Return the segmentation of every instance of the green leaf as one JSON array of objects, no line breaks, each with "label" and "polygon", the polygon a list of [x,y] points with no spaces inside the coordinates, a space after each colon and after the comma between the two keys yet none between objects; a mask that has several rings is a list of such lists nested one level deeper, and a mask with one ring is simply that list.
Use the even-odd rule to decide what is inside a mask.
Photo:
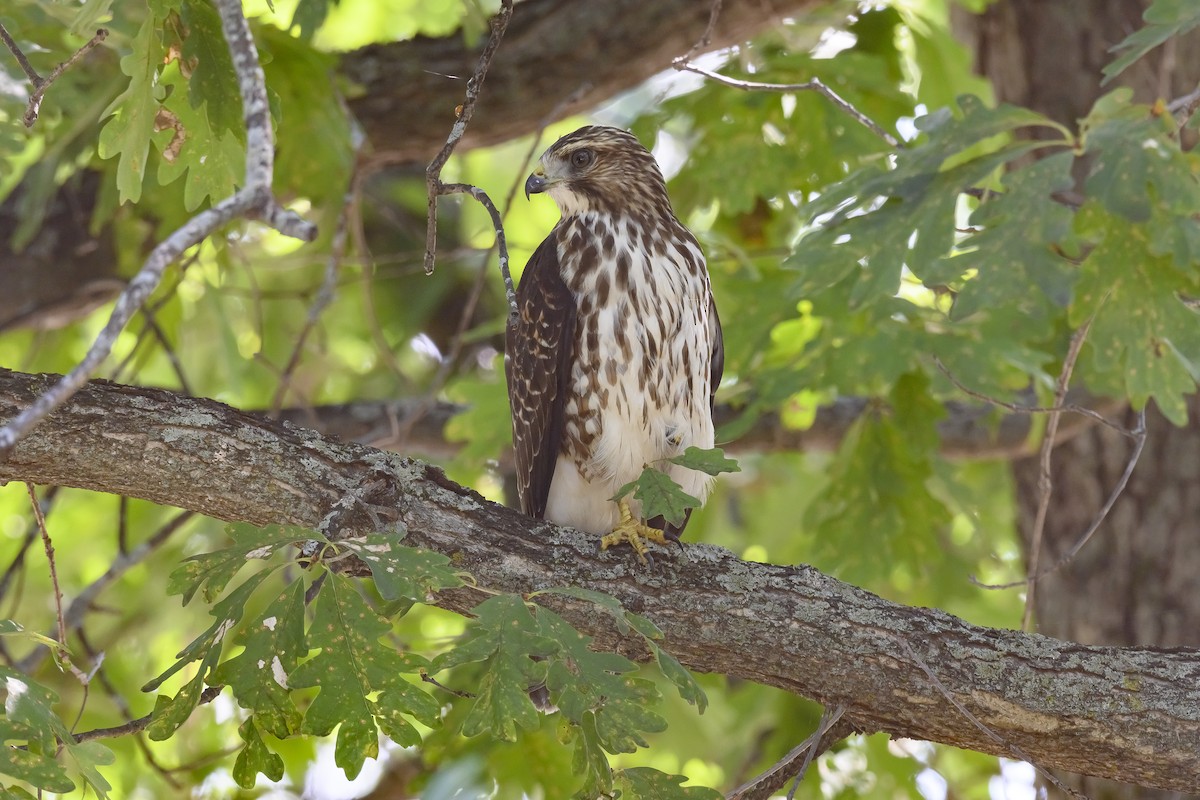
[{"label": "green leaf", "polygon": [[[226,636],[244,616],[248,600],[253,593],[273,571],[264,570],[252,575],[226,597],[210,609],[210,614],[216,619],[207,630],[195,639],[177,655],[177,662],[156,678],[143,686],[143,691],[154,691],[179,670],[193,661],[204,659],[207,668],[216,664],[214,653],[218,657]],[[200,678],[206,669],[202,668]]]},{"label": "green leaf", "polygon": [[[677,688],[682,698],[697,707],[701,714],[707,707],[707,697],[690,672],[680,664],[676,658],[661,648],[657,642],[664,638],[662,631],[649,619],[624,609],[619,600],[607,594],[577,587],[556,587],[534,593],[531,597],[541,594],[558,594],[573,597],[591,602],[599,606],[611,615],[621,635],[628,635],[631,629],[643,636],[654,655],[662,672]],[[538,614],[541,621],[544,609],[539,609]]]},{"label": "green leaf", "polygon": [[220,136],[232,130],[237,138],[244,136],[243,110],[238,81],[228,46],[225,40],[219,15],[214,4],[205,0],[185,0],[180,14],[186,30],[182,45],[182,57],[192,70],[188,84],[188,99],[193,109],[206,108],[213,132]]},{"label": "green leaf", "polygon": [[1194,276],[1181,274],[1170,256],[1154,256],[1148,253],[1148,236],[1144,227],[1127,222],[1123,218],[1101,211],[1093,203],[1080,212],[1081,224],[1105,233],[1102,241],[1094,247],[1081,267],[1077,300],[1070,310],[1071,323],[1077,326],[1094,316],[1088,338],[1097,372],[1122,380],[1132,404],[1141,408],[1152,396],[1165,416],[1179,426],[1187,423],[1186,397],[1195,392],[1200,373],[1200,317],[1179,298],[1181,294],[1195,295],[1200,289]]},{"label": "green leaf", "polygon": [[352,779],[358,774],[365,759],[378,756],[378,726],[401,747],[420,744],[420,735],[407,718],[411,717],[430,727],[438,724],[439,704],[428,694],[402,677],[426,666],[424,659],[397,652],[379,639],[391,632],[391,626],[367,605],[350,579],[332,573],[320,592],[308,642],[309,648],[320,648],[320,652],[293,671],[290,682],[292,688],[317,687],[321,690],[306,712],[302,732],[323,737],[338,727],[334,761]]},{"label": "green leaf", "polygon": [[645,732],[659,732],[666,728],[665,719],[647,708],[661,698],[652,681],[626,675],[636,669],[636,664],[618,654],[592,651],[589,646],[592,639],[576,630],[558,615],[546,608],[539,608],[537,617],[541,633],[559,645],[551,660],[545,682],[551,698],[566,718],[580,725],[586,713],[593,716],[600,743],[609,753],[631,752],[648,745],[641,734]]},{"label": "green leaf", "polygon": [[735,459],[726,458],[721,448],[702,449],[694,446],[689,446],[682,455],[667,459],[672,463],[703,472],[711,476],[716,476],[723,473],[732,473],[742,471]]},{"label": "green leaf", "polygon": [[115,763],[115,754],[101,743],[97,741],[76,743],[73,737],[69,737],[63,741],[62,756],[74,772],[78,773],[101,800],[108,797],[108,792],[112,787],[97,768]]},{"label": "green leaf", "polygon": [[[936,534],[951,521],[948,509],[930,490],[929,481],[934,476],[930,453],[936,453],[938,437],[936,422],[946,411],[928,393],[928,381],[922,372],[903,375],[891,393],[888,406],[864,413],[847,434],[827,472],[830,483],[814,500],[806,513],[805,525],[814,528],[819,557],[840,565],[839,574],[846,580],[863,584],[880,579],[879,570],[903,565],[918,573],[923,561],[938,554],[942,546]],[[846,542],[870,542],[869,546],[846,548]]]},{"label": "green leaf", "polygon": [[267,747],[253,719],[247,719],[238,729],[239,735],[245,743],[236,760],[232,774],[237,784],[244,789],[252,789],[256,783],[258,774],[262,774],[272,781],[281,781],[284,771],[284,764],[282,758]]},{"label": "green leaf", "polygon": [[27,639],[32,642],[46,646],[52,649],[57,650],[59,646],[57,640],[34,631],[27,630],[21,625],[15,621],[10,619],[0,620],[0,636],[15,636],[20,638]]},{"label": "green leaf", "polygon": [[0,750],[0,774],[26,782],[39,789],[61,793],[70,792],[76,788],[63,765],[54,759],[61,745],[63,759],[100,798],[106,798],[111,787],[95,767],[113,762],[112,752],[98,742],[77,744],[66,726],[53,710],[57,695],[20,672],[0,665],[0,677],[4,682],[4,716],[0,720],[0,735],[8,745]]},{"label": "green leaf", "polygon": [[333,54],[321,52],[274,26],[263,26],[256,31],[264,56],[263,66],[267,82],[278,98],[275,126],[277,132],[276,177],[275,192],[312,198],[319,203],[339,203],[347,190],[354,165],[353,135],[350,122],[334,77],[336,58]]},{"label": "green leaf", "polygon": [[330,0],[299,0],[293,15],[289,29],[298,27],[301,40],[310,40],[327,16]]},{"label": "green leaf", "polygon": [[648,640],[649,645],[654,654],[661,671],[676,687],[682,699],[691,704],[696,706],[699,713],[703,714],[708,705],[707,696],[692,674],[672,655],[653,642]]},{"label": "green leaf", "polygon": [[682,784],[688,779],[684,776],[667,774],[648,767],[638,767],[616,771],[614,775],[614,786],[622,791],[621,800],[722,800],[723,795],[715,790],[704,787],[683,787]]},{"label": "green leaf", "polygon": [[70,736],[62,722],[53,711],[53,704],[58,700],[57,695],[16,670],[0,665],[0,677],[4,678],[5,714],[0,723],[0,733],[8,745],[24,744],[25,748],[6,746],[0,749],[0,773],[29,783],[38,788],[60,793],[72,791],[76,786],[54,757],[60,736]]},{"label": "green leaf", "polygon": [[1179,213],[1193,213],[1200,209],[1200,183],[1196,178],[1195,158],[1181,151],[1169,115],[1156,116],[1145,106],[1130,105],[1131,90],[1120,89],[1098,100],[1083,124],[1085,152],[1093,158],[1092,171],[1085,184],[1089,196],[1099,198],[1109,210],[1138,223],[1149,220],[1155,206],[1165,206]]},{"label": "green leaf", "polygon": [[197,590],[204,586],[203,598],[210,603],[222,593],[229,582],[250,560],[267,560],[277,552],[293,544],[323,537],[313,531],[297,527],[273,525],[262,528],[239,524],[226,526],[226,533],[235,541],[231,547],[190,557],[172,572],[168,585],[169,594],[181,594],[185,605],[189,603]]},{"label": "green leaf", "polygon": [[156,100],[162,94],[155,88],[155,80],[162,57],[161,37],[153,15],[148,15],[132,42],[132,52],[121,59],[121,71],[131,79],[128,88],[110,107],[107,113],[116,113],[99,133],[98,150],[100,157],[106,159],[119,156],[117,171],[117,185],[121,202],[135,203],[139,201],[146,172],[149,147],[157,105]]},{"label": "green leaf", "polygon": [[636,480],[621,487],[612,499],[619,500],[633,491],[634,498],[640,501],[642,505],[641,514],[648,520],[661,515],[668,523],[679,524],[685,519],[688,509],[699,507],[702,503],[699,499],[687,493],[668,474],[648,465]]},{"label": "green leaf", "polygon": [[[245,648],[238,656],[223,663],[214,671],[209,682],[214,685],[230,685],[240,706],[252,712],[256,723],[277,738],[286,738],[299,730],[302,717],[291,700],[289,680],[301,657],[308,653],[304,640],[304,582],[296,579],[268,607],[254,624],[244,627],[236,642]],[[248,749],[252,742],[246,740]]]},{"label": "green leaf", "polygon": [[533,660],[551,655],[557,650],[556,644],[545,636],[521,599],[510,595],[501,595],[489,599],[474,609],[476,620],[456,647],[434,658],[430,671],[434,673],[465,663],[484,661],[485,672],[477,691],[477,697],[463,724],[463,734],[470,736],[485,732],[505,741],[515,741],[517,728],[532,729],[538,725],[538,714],[527,694],[530,688],[546,680],[547,662]]},{"label": "green leaf", "polygon": [[593,715],[587,714],[581,723],[569,729],[564,735],[575,740],[572,764],[574,774],[584,777],[584,783],[574,796],[580,800],[595,800],[595,798],[610,797],[613,787],[613,775],[596,729],[595,721]]},{"label": "green leaf", "polygon": [[462,586],[462,580],[450,567],[450,559],[440,553],[401,545],[401,534],[371,533],[364,537],[338,540],[337,546],[353,552],[370,568],[376,587],[384,599],[391,601],[402,597],[418,602],[428,602],[434,592]]},{"label": "green leaf", "polygon": [[1122,54],[1103,69],[1104,79],[1101,85],[1107,84],[1132,64],[1154,48],[1171,38],[1180,36],[1200,25],[1200,6],[1191,0],[1155,0],[1142,16],[1146,25],[1128,36],[1111,50]]},{"label": "green leaf", "polygon": [[925,143],[897,153],[894,169],[863,169],[826,191],[809,206],[810,229],[784,264],[802,274],[793,289],[795,298],[812,297],[853,275],[850,307],[889,301],[899,292],[903,266],[920,275],[950,252],[957,238],[956,211],[959,193],[980,183],[1002,165],[1048,143],[1020,141],[996,147],[988,139],[1030,126],[1064,129],[1043,116],[1010,105],[988,110],[976,97],[964,96],[958,101],[963,115],[957,120],[946,108],[918,120],[917,127],[929,135]]},{"label": "green leaf", "polygon": [[161,156],[158,165],[157,178],[160,185],[167,185],[187,175],[187,180],[183,183],[185,209],[195,211],[207,200],[214,203],[232,195],[245,175],[245,155],[243,147],[235,135],[226,130],[214,130],[210,124],[206,103],[194,107],[183,90],[184,80],[180,74],[178,64],[174,62],[163,70],[162,85],[172,88],[159,112],[156,132],[153,138]]},{"label": "green leaf", "polygon": [[1067,306],[1076,271],[1062,253],[1060,246],[1072,233],[1072,210],[1054,199],[1054,194],[1072,187],[1073,154],[1066,152],[1046,157],[1025,168],[1007,174],[1001,194],[987,197],[971,215],[969,225],[978,231],[957,244],[954,256],[942,259],[935,269],[918,274],[927,283],[956,283],[971,269],[977,274],[964,282],[951,310],[953,319],[963,319],[980,311],[1015,308],[1023,316],[1047,319],[1054,309]]}]

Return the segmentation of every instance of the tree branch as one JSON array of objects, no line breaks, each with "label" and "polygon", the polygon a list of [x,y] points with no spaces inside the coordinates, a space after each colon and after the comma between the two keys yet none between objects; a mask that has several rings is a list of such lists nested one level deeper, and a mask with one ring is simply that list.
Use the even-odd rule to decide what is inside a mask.
[{"label": "tree branch", "polygon": [[140,270],[121,293],[106,325],[77,366],[0,430],[0,462],[23,436],[80,388],[109,354],[118,336],[141,306],[157,287],[167,267],[189,248],[204,240],[221,226],[239,217],[261,220],[283,234],[310,242],[316,235],[315,226],[279,205],[272,193],[274,143],[264,76],[248,23],[242,13],[240,0],[216,0],[223,31],[238,79],[246,128],[246,163],[245,186],[229,197],[195,215],[155,247]]},{"label": "tree branch", "polygon": [[[1193,744],[1200,739],[1200,651],[1082,646],[1034,634],[976,627],[940,611],[900,606],[825,576],[814,569],[743,562],[721,548],[692,544],[662,553],[651,568],[641,567],[625,552],[597,552],[594,537],[534,520],[489,502],[429,465],[243,413],[213,401],[184,398],[167,392],[92,381],[17,446],[0,469],[0,479],[71,486],[138,497],[229,520],[319,526],[341,499],[352,493],[371,505],[348,510],[339,521],[341,535],[357,535],[380,524],[406,527],[406,543],[444,553],[488,590],[524,593],[559,586],[576,586],[606,592],[655,622],[666,633],[665,647],[690,668],[759,682],[845,709],[845,718],[860,729],[923,739],[1010,757],[1016,747],[1043,766],[1181,792],[1200,790],[1200,767]],[[645,659],[641,643],[624,639],[589,605],[563,596],[541,598],[601,646]],[[0,371],[0,419],[9,419],[43,392],[55,378]],[[465,614],[485,596],[475,588],[438,594],[437,605]],[[952,695],[993,738],[944,697]],[[920,664],[927,665],[942,687],[936,687]]]},{"label": "tree branch", "polygon": [[[391,401],[363,401],[345,404],[283,409],[279,417],[292,423],[344,439],[394,451],[399,449],[439,461],[452,459],[462,445],[444,438],[444,426],[454,415],[464,410],[464,406],[443,401],[428,406],[415,424],[398,437],[396,420],[406,420],[425,404],[424,397]],[[814,425],[805,431],[787,428],[775,414],[762,414],[747,431],[732,439],[721,438],[721,430],[737,423],[743,411],[724,404],[717,405],[714,414],[718,429],[718,445],[735,454],[788,451],[827,452],[838,448],[849,429],[869,407],[868,399],[845,397],[818,409]],[[976,460],[1020,458],[1036,452],[1038,442],[1030,438],[1033,426],[1031,413],[1013,413],[997,417],[992,408],[968,403],[950,402],[945,404],[946,417],[938,423],[943,457]],[[1062,419],[1055,442],[1057,446],[1097,423],[1091,416],[1068,415]],[[1123,402],[1090,397],[1081,392],[1071,394],[1081,409],[1085,406],[1096,414],[1113,414],[1126,406]]]},{"label": "tree branch", "polygon": [[[487,94],[460,146],[470,148],[495,144],[529,133],[549,114],[556,120],[588,109],[670,67],[674,58],[688,52],[706,32],[712,0],[526,0],[518,4],[501,48],[489,69]],[[443,38],[419,38],[405,42],[369,46],[343,56],[339,72],[364,89],[349,105],[376,147],[395,151],[414,161],[428,161],[446,141],[446,130],[453,122],[459,87],[473,72],[485,42],[469,48],[458,34]],[[697,54],[743,42],[782,19],[823,3],[814,0],[728,0],[723,7],[709,39]],[[564,103],[578,87],[588,88]]]}]

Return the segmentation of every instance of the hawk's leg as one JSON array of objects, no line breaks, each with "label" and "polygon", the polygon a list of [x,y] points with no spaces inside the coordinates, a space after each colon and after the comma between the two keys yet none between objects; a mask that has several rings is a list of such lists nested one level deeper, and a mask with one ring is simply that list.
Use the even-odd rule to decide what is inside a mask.
[{"label": "hawk's leg", "polygon": [[640,520],[633,517],[627,501],[623,499],[617,502],[622,517],[611,533],[604,536],[600,542],[601,550],[623,543],[628,543],[643,564],[648,563],[645,554],[647,550],[646,541],[651,541],[661,544],[667,544],[667,540],[662,530],[648,525]]}]

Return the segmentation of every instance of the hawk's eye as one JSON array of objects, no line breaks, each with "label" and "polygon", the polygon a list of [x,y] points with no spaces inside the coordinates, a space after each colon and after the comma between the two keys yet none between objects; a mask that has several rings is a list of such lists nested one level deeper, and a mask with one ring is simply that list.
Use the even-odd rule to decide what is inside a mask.
[{"label": "hawk's eye", "polygon": [[572,165],[578,168],[585,168],[591,165],[594,160],[594,153],[589,149],[581,149],[574,152],[571,157]]}]

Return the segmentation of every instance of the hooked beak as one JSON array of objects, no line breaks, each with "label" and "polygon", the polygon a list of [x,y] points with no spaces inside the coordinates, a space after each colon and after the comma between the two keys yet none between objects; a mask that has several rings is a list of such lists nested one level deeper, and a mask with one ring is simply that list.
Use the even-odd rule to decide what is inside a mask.
[{"label": "hooked beak", "polygon": [[530,195],[543,192],[547,189],[549,182],[542,171],[540,167],[528,177],[525,183],[525,193],[528,201]]}]

